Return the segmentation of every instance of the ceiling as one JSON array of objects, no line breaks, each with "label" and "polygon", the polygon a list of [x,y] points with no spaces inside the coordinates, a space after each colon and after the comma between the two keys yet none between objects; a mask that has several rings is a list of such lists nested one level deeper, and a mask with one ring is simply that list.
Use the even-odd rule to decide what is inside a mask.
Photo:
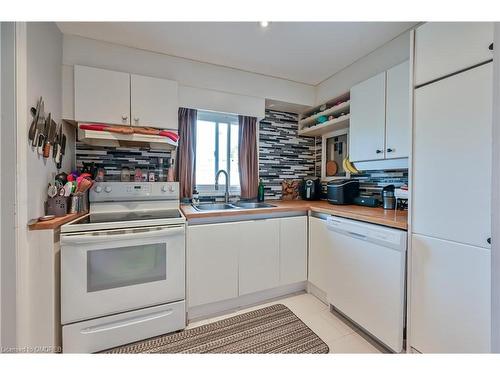
[{"label": "ceiling", "polygon": [[142,49],[262,74],[312,85],[316,85],[415,25],[407,22],[271,22],[267,28],[262,28],[258,22],[59,22],[58,25],[63,33],[76,35]]}]

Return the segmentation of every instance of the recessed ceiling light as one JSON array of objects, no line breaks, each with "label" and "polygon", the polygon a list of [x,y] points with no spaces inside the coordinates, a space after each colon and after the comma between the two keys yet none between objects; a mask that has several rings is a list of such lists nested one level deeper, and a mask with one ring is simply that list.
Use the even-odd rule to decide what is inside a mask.
[{"label": "recessed ceiling light", "polygon": [[264,28],[268,27],[269,23],[268,21],[261,21],[260,24],[260,26]]}]

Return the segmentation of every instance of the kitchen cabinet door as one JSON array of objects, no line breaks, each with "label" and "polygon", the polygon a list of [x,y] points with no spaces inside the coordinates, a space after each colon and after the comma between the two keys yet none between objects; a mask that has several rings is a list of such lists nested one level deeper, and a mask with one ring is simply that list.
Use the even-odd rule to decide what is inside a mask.
[{"label": "kitchen cabinet door", "polygon": [[327,292],[328,275],[327,272],[329,244],[329,232],[326,225],[326,221],[313,217],[309,217],[309,246],[308,269],[308,281],[325,293]]},{"label": "kitchen cabinet door", "polygon": [[239,295],[243,295],[273,288],[279,285],[279,241],[280,219],[268,219],[245,222],[238,228],[237,239],[233,244],[234,249],[239,249]]},{"label": "kitchen cabinet door", "polygon": [[188,226],[187,235],[187,290],[188,306],[192,307],[234,298],[238,296],[238,248],[241,241],[241,235],[245,223],[224,223],[192,226]]},{"label": "kitchen cabinet door", "polygon": [[423,353],[484,353],[490,351],[490,322],[491,318],[490,307],[490,250],[413,234],[412,246],[410,312],[411,346]]},{"label": "kitchen cabinet door", "polygon": [[159,128],[178,130],[178,82],[162,79],[131,74],[131,110],[132,126],[139,126]]},{"label": "kitchen cabinet door", "polygon": [[75,121],[80,122],[96,122],[113,124],[130,125],[130,75],[126,73],[107,70],[90,67],[74,65],[74,89]]},{"label": "kitchen cabinet door", "polygon": [[350,160],[354,162],[359,161],[377,160],[384,159],[385,141],[385,106],[386,84],[386,71],[375,76],[352,87],[350,94],[351,103],[350,108],[349,152]]},{"label": "kitchen cabinet door", "polygon": [[280,266],[280,285],[285,285],[307,280],[307,216],[280,218],[279,244]]},{"label": "kitchen cabinet door", "polygon": [[449,240],[480,247],[490,247],[487,240],[491,235],[491,169],[492,147],[491,143],[492,125],[492,63],[484,65],[419,88],[415,92],[415,113],[413,161],[413,233]]},{"label": "kitchen cabinet door", "polygon": [[489,22],[430,22],[424,24],[416,29],[415,40],[415,84],[420,85],[470,67],[493,58],[493,55],[488,46],[493,42],[493,23]]},{"label": "kitchen cabinet door", "polygon": [[409,156],[410,134],[410,83],[409,60],[392,68],[387,71],[386,119],[386,144],[385,155],[386,159],[401,158],[406,158]]}]

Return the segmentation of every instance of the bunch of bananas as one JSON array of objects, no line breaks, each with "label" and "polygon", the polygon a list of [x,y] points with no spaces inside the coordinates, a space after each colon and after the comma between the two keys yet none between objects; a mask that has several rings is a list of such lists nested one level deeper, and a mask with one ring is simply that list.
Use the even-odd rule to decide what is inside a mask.
[{"label": "bunch of bananas", "polygon": [[346,156],[343,160],[343,168],[346,172],[350,172],[352,174],[359,174],[360,172],[360,171],[356,169],[349,159],[349,156]]}]

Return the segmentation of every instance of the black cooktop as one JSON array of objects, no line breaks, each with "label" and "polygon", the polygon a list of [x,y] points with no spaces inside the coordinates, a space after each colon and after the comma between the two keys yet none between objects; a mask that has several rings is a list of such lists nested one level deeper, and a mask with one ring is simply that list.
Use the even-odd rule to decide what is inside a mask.
[{"label": "black cooktop", "polygon": [[169,210],[128,212],[99,213],[87,215],[72,223],[75,225],[84,224],[107,223],[119,222],[136,221],[146,220],[165,219],[181,218],[180,210],[174,209]]}]

